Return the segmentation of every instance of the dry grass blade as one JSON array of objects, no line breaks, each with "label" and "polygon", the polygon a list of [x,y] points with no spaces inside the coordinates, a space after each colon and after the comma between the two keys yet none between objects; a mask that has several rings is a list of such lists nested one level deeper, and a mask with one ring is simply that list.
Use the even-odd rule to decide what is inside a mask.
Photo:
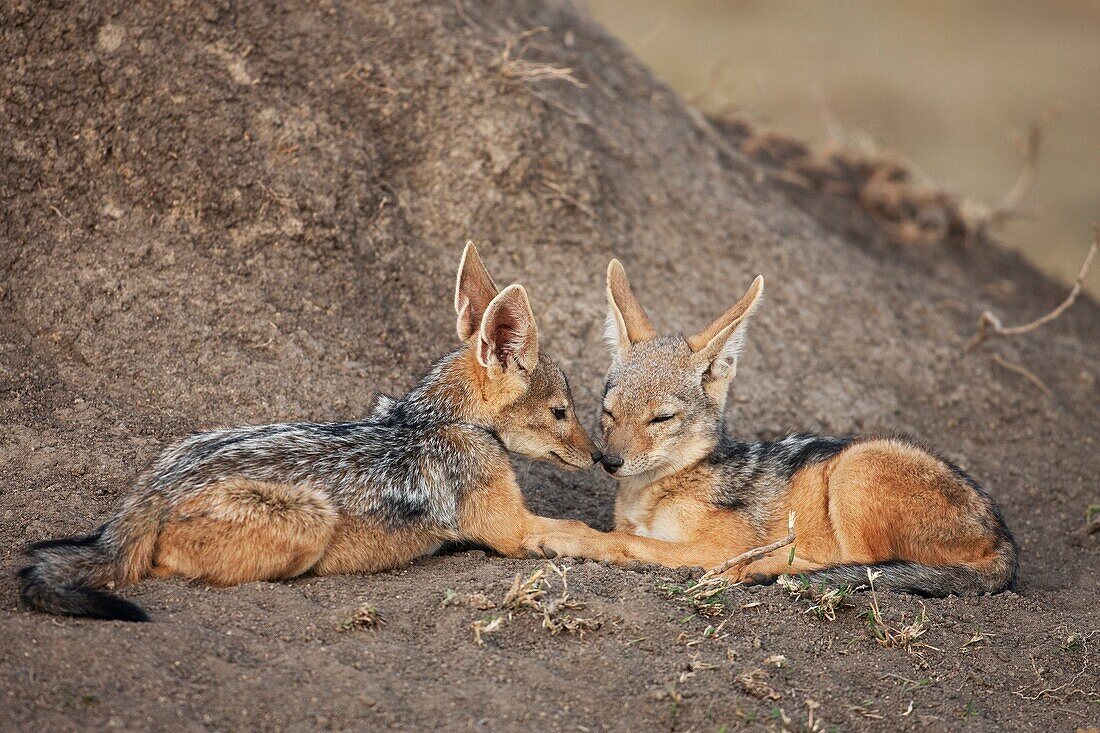
[{"label": "dry grass blade", "polygon": [[693,584],[686,586],[674,583],[667,579],[657,585],[658,590],[664,592],[668,598],[680,600],[688,605],[695,611],[704,616],[715,616],[720,614],[727,608],[724,600],[720,595],[730,587],[729,581],[720,577],[701,578]]},{"label": "dry grass blade", "polygon": [[[583,609],[585,605],[570,596],[568,582],[568,568],[547,562],[526,577],[521,574],[516,575],[509,590],[505,594],[499,606],[506,613],[471,623],[475,644],[484,645],[483,637],[499,630],[505,621],[524,613],[532,613],[541,617],[541,626],[553,636],[563,631],[581,636],[586,631],[600,628],[602,623],[598,618],[580,616],[575,613]],[[476,607],[492,607],[492,602],[480,593],[467,596],[467,602]],[[555,576],[562,586],[559,594],[553,594],[551,579]],[[455,605],[457,598],[449,596],[444,599],[445,604]]]},{"label": "dry grass blade", "polygon": [[1092,703],[1100,703],[1100,693],[1093,686],[1080,684],[1081,679],[1090,672],[1090,656],[1089,641],[1095,636],[1100,635],[1100,629],[1085,633],[1079,632],[1067,633],[1063,630],[1066,634],[1060,645],[1063,652],[1070,652],[1081,655],[1081,669],[1066,682],[1053,687],[1048,686],[1032,658],[1032,665],[1038,682],[1030,689],[1023,687],[1013,692],[1014,695],[1028,701],[1032,701],[1047,698],[1063,703],[1071,697],[1079,696]]},{"label": "dry grass blade", "polygon": [[545,80],[554,80],[565,81],[579,88],[584,88],[587,86],[573,76],[572,69],[567,67],[560,67],[528,61],[522,57],[527,48],[527,41],[534,36],[548,31],[548,27],[542,26],[524,32],[507,40],[499,61],[501,75],[509,80],[531,82]]},{"label": "dry grass blade", "polygon": [[796,540],[795,525],[796,511],[790,511],[788,519],[788,535],[782,539],[764,546],[749,550],[727,561],[705,573],[700,579],[700,584],[735,567],[755,561],[774,551],[793,544]]},{"label": "dry grass blade", "polygon": [[907,654],[912,653],[915,647],[929,645],[916,641],[926,633],[930,625],[923,602],[921,606],[921,610],[912,623],[901,626],[895,626],[885,620],[880,610],[877,596],[874,586],[874,581],[881,573],[868,570],[868,574],[870,598],[870,606],[865,616],[869,628],[880,645],[887,648],[900,648],[905,650]]},{"label": "dry grass blade", "polygon": [[966,351],[972,351],[992,336],[1014,336],[1029,333],[1056,319],[1074,304],[1082,289],[1084,280],[1100,246],[1100,224],[1094,224],[1094,234],[1092,243],[1071,289],[1065,300],[1051,311],[1032,322],[1018,326],[1006,327],[996,315],[986,310],[980,317],[977,331],[966,347]]},{"label": "dry grass blade", "polygon": [[548,598],[539,609],[543,616],[542,626],[554,635],[564,630],[569,633],[575,633],[583,637],[583,631],[598,629],[602,623],[598,619],[576,616],[573,611],[583,610],[584,605],[570,597],[568,583],[568,568],[549,563],[549,569],[559,577],[562,587],[560,595]]},{"label": "dry grass blade", "polygon": [[496,616],[489,619],[485,619],[475,620],[471,625],[475,643],[479,646],[484,645],[483,636],[493,633],[499,630],[502,625],[504,620],[504,616]]},{"label": "dry grass blade", "polygon": [[[508,612],[509,618],[524,611],[529,611],[542,616],[542,627],[554,635],[564,631],[583,636],[584,631],[598,629],[602,623],[597,619],[579,616],[574,612],[582,610],[585,605],[570,596],[568,581],[569,568],[547,562],[525,578],[521,575],[516,576],[509,591],[505,595],[501,605]],[[561,586],[560,594],[552,594],[551,577],[556,577]]]},{"label": "dry grass blade", "polygon": [[584,214],[593,220],[598,220],[596,213],[587,205],[575,197],[569,194],[559,185],[549,180],[544,179],[539,182],[555,198],[571,206]]},{"label": "dry grass blade", "polygon": [[525,578],[519,574],[515,576],[510,590],[506,593],[502,602],[502,607],[513,613],[526,609],[539,610],[540,602],[545,593],[543,583],[546,573],[546,564]]}]

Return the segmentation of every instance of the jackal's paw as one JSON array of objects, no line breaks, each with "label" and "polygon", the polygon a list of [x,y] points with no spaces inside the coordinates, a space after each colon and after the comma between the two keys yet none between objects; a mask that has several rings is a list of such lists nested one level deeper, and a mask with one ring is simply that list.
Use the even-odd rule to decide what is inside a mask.
[{"label": "jackal's paw", "polygon": [[780,574],[772,564],[765,560],[751,563],[734,568],[727,572],[726,577],[733,582],[737,582],[749,585],[769,585],[774,583]]},{"label": "jackal's paw", "polygon": [[524,548],[528,556],[532,558],[546,558],[551,559],[559,557],[578,557],[582,556],[574,538],[559,534],[545,534],[528,537],[524,543]]}]

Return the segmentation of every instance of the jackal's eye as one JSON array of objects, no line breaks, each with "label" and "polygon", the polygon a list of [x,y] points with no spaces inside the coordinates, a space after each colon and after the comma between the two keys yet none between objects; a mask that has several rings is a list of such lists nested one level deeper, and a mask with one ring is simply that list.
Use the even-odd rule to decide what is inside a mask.
[{"label": "jackal's eye", "polygon": [[650,420],[650,424],[654,424],[666,422],[672,419],[677,415],[674,414],[668,414],[664,415],[660,415],[656,416]]},{"label": "jackal's eye", "polygon": [[567,408],[561,407],[557,407],[555,408],[551,408],[551,412],[555,419],[560,421],[566,419],[567,413]]},{"label": "jackal's eye", "polygon": [[612,412],[608,409],[605,407],[602,411],[603,415],[609,419],[614,420],[614,416]]}]

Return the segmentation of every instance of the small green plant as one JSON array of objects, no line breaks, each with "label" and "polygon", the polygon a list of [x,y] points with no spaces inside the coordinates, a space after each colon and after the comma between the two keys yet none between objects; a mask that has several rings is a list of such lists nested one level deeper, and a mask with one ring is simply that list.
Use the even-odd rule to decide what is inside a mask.
[{"label": "small green plant", "polygon": [[907,684],[908,685],[903,686],[903,692],[909,692],[924,688],[932,685],[934,682],[933,677],[927,676]]},{"label": "small green plant", "polygon": [[1100,532],[1100,504],[1094,504],[1088,506],[1086,510],[1086,520],[1085,531],[1089,534]]},{"label": "small green plant", "polygon": [[854,605],[852,601],[854,592],[867,586],[858,586],[854,588],[848,585],[843,585],[836,587],[830,587],[823,583],[813,584],[806,575],[801,575],[797,577],[781,576],[777,579],[777,584],[784,588],[793,599],[806,602],[807,608],[806,613],[814,615],[820,620],[834,621],[836,617],[836,611],[840,608]]},{"label": "small green plant", "polygon": [[994,634],[990,632],[985,632],[979,628],[973,630],[969,639],[963,644],[961,648],[966,648],[976,644],[985,644]]},{"label": "small green plant", "polygon": [[1071,633],[1061,642],[1061,648],[1063,651],[1074,652],[1080,652],[1085,646],[1086,637],[1082,634],[1078,633]]}]

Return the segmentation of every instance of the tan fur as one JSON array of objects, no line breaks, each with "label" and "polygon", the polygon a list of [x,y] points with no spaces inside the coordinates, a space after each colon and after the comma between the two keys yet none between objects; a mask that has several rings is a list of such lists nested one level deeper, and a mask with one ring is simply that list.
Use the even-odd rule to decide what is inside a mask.
[{"label": "tan fur", "polygon": [[552,534],[567,537],[582,544],[602,535],[580,521],[555,519],[534,515],[527,508],[513,473],[509,470],[500,472],[490,484],[471,494],[460,506],[460,524],[467,539],[486,545],[507,556],[522,557],[538,554],[540,548],[533,538]]},{"label": "tan fur", "polygon": [[312,569],[318,575],[378,572],[403,566],[415,559],[436,551],[444,540],[454,538],[421,529],[390,529],[375,520],[342,516],[335,528],[333,536],[320,559]]},{"label": "tan fur", "polygon": [[[446,540],[472,540],[508,556],[521,557],[538,552],[532,536],[553,532],[576,538],[598,535],[581,523],[536,517],[527,509],[507,456],[499,451],[486,432],[471,431],[469,424],[458,422],[440,433],[458,455],[484,456],[484,485],[453,487],[460,494],[457,529],[432,526],[392,527],[375,517],[341,514],[320,487],[258,482],[239,477],[219,482],[183,497],[141,493],[130,499],[122,512],[127,521],[119,522],[125,552],[120,565],[103,564],[102,576],[89,579],[92,587],[135,582],[143,577],[181,576],[223,586],[255,581],[287,579],[309,571],[319,574],[373,572],[398,567],[435,550]],[[468,348],[425,389],[439,404],[462,405],[469,423],[493,427],[509,449],[575,469],[590,467],[596,448],[576,418],[567,385],[549,358],[539,352],[537,327],[525,289],[513,284],[500,293],[473,246],[468,244],[460,265],[455,292],[456,330]]]},{"label": "tan fur", "polygon": [[612,260],[609,266],[607,276],[607,291],[611,312],[610,317],[617,322],[627,342],[636,342],[650,339],[656,336],[656,332],[644,310],[633,293],[621,263],[617,260]]},{"label": "tan fur", "polygon": [[736,328],[744,319],[750,315],[752,310],[757,304],[763,291],[763,278],[758,276],[754,281],[747,292],[727,311],[715,319],[701,331],[687,339],[689,347],[695,352],[701,352],[716,341],[722,334]]},{"label": "tan fur", "polygon": [[746,294],[732,307],[693,337],[656,337],[619,264],[614,260],[608,268],[608,342],[613,352],[603,410],[604,454],[615,456],[620,487],[615,506],[616,531],[598,538],[549,534],[538,541],[548,555],[568,554],[615,562],[638,560],[670,566],[716,566],[728,559],[786,537],[789,511],[797,512],[795,549],[785,548],[728,572],[735,580],[768,578],[784,573],[810,572],[838,565],[871,565],[900,561],[931,567],[963,567],[980,571],[994,589],[1012,580],[1016,550],[992,503],[942,460],[905,441],[876,439],[853,441],[829,458],[809,462],[787,479],[776,476],[761,484],[767,492],[748,499],[745,509],[726,509],[715,498],[728,478],[721,467],[704,459],[717,447],[715,424],[722,416],[746,321],[760,301],[764,282],[758,277]]},{"label": "tan fur", "polygon": [[[529,513],[508,460],[495,459],[483,469],[489,478],[483,486],[467,487],[459,504],[459,528],[454,532],[439,528],[392,528],[373,518],[338,514],[323,492],[304,486],[285,486],[234,479],[208,488],[171,509],[158,533],[151,574],[162,576],[177,574],[221,585],[288,578],[310,570],[319,574],[379,571],[396,567],[436,550],[445,540],[463,539],[481,543],[508,556],[526,556],[536,550],[529,537],[552,531],[578,537],[592,531],[581,523],[541,518]],[[470,420],[497,425],[512,450],[553,460],[571,468],[590,466],[595,446],[576,420],[565,384],[554,384],[551,363],[539,354],[537,326],[525,289],[514,284],[499,292],[473,245],[466,246],[459,269],[454,302],[457,332],[470,348],[451,370],[443,373],[430,389],[441,402],[468,404]],[[465,427],[457,426],[443,435],[460,454],[479,451]],[[550,408],[568,409],[568,419],[556,420]]]},{"label": "tan fur", "polygon": [[99,567],[99,576],[90,578],[89,582],[99,587],[112,583],[121,586],[135,583],[148,574],[153,563],[161,517],[166,500],[164,496],[135,494],[127,498],[119,513],[128,518],[119,534],[124,549],[118,565],[104,564]]},{"label": "tan fur", "polygon": [[864,562],[899,556],[929,565],[950,564],[977,566],[991,558],[996,543],[979,521],[981,507],[976,495],[938,460],[915,447],[896,441],[876,440],[854,444],[835,459],[828,483],[829,515],[842,556],[847,561]]},{"label": "tan fur", "polygon": [[154,566],[156,576],[179,575],[223,586],[262,580],[286,579],[301,574],[316,564],[326,550],[332,538],[338,515],[322,493],[306,486],[289,486],[232,479],[210,488],[172,508],[157,539]]},{"label": "tan fur", "polygon": [[[978,505],[969,506],[971,493],[939,461],[914,447],[891,441],[857,442],[825,464],[811,466],[795,474],[789,492],[773,505],[768,523],[759,526],[740,513],[716,508],[705,499],[710,495],[705,468],[696,476],[673,476],[649,486],[634,489],[624,484],[616,505],[616,531],[596,537],[585,533],[563,536],[554,529],[537,540],[547,554],[563,554],[621,563],[634,560],[671,566],[713,567],[752,548],[768,544],[787,535],[787,514],[792,509],[798,513],[795,561],[789,565],[789,547],[755,562],[730,570],[729,575],[737,580],[811,571],[842,563],[872,564],[901,558],[929,565],[958,564],[981,569],[992,560],[996,541],[981,524]],[[960,504],[952,504],[948,498],[956,496]]]}]

